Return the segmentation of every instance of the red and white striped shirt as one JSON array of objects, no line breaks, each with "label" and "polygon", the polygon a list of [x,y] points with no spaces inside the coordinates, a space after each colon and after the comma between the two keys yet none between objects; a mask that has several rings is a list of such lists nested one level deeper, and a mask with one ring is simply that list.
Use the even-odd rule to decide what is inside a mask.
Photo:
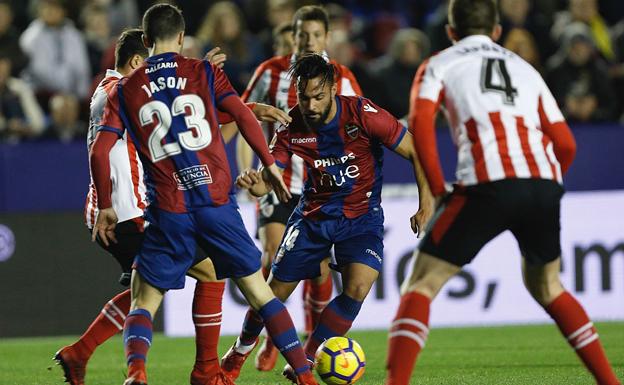
[{"label": "red and white striped shirt", "polygon": [[[275,106],[287,112],[297,104],[296,86],[289,75],[289,68],[297,59],[296,55],[291,54],[284,56],[276,56],[260,64],[243,94],[241,98],[246,102],[260,102]],[[293,155],[283,174],[284,180],[291,193],[301,195],[303,191],[303,183],[305,179],[305,172],[303,159],[296,155]],[[361,89],[352,72],[345,66],[331,60],[329,61],[336,67],[337,94],[347,96],[362,95]],[[272,138],[278,124],[270,124],[264,129],[268,142]]]},{"label": "red and white striped shirt", "polygon": [[414,143],[434,195],[444,194],[444,180],[436,147],[434,122],[436,113],[442,103],[458,151],[457,178],[462,185],[471,185],[504,179],[523,178],[538,178],[562,181],[562,171],[566,171],[574,156],[575,145],[573,137],[555,100],[539,73],[529,64],[515,54],[495,43],[485,35],[473,35],[463,39],[451,47],[430,58],[421,65],[415,77],[411,92],[409,122],[415,138]]},{"label": "red and white striped shirt", "polygon": [[[143,212],[147,205],[143,169],[133,142],[126,132],[115,144],[110,153],[110,158],[112,190],[111,197],[113,207],[118,217],[119,222],[133,219],[143,226]],[[105,77],[100,83],[93,94],[90,104],[90,122],[87,137],[88,148],[90,152],[101,122],[108,95],[112,89],[116,87],[122,75],[116,71],[108,69]],[[92,175],[90,175],[90,183],[85,208],[85,222],[90,230],[94,226],[98,211],[97,196]]]}]

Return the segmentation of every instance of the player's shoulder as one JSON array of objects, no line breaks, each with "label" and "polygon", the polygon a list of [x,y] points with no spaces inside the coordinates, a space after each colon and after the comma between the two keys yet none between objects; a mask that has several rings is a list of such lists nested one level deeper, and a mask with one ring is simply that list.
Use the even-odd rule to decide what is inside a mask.
[{"label": "player's shoulder", "polygon": [[329,61],[336,69],[339,74],[351,73],[351,70],[346,66],[338,62],[333,59],[330,59]]},{"label": "player's shoulder", "polygon": [[268,69],[281,71],[288,70],[291,64],[292,54],[288,54],[290,55],[276,56],[272,57],[266,60],[259,65],[259,68],[266,70]]}]

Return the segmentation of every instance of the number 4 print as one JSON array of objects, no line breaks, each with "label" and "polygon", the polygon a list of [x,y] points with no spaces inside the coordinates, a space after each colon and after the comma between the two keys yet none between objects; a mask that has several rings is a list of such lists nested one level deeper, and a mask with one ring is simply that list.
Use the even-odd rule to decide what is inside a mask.
[{"label": "number 4 print", "polygon": [[[502,94],[504,103],[510,105],[514,105],[514,100],[518,93],[517,89],[513,86],[508,72],[506,68],[505,60],[498,58],[484,58],[483,61],[481,75],[481,86],[482,92],[496,92]],[[494,75],[496,75],[496,84],[495,81]]]}]

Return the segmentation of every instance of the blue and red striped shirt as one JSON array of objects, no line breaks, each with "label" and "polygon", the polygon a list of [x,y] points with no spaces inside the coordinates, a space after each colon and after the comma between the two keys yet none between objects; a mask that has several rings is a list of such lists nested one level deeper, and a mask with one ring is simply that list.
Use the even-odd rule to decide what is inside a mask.
[{"label": "blue and red striped shirt", "polygon": [[[164,53],[147,58],[145,64],[123,79],[109,95],[101,125],[99,130],[114,132],[121,136],[127,129],[135,144],[145,168],[149,204],[171,212],[187,212],[200,207],[227,204],[233,186],[223,141],[219,128],[217,112],[230,96],[238,97],[223,71],[206,61],[187,58],[174,53]],[[260,156],[264,164],[271,164],[273,160],[264,141]],[[247,127],[248,131],[257,128],[257,135],[262,139],[260,125],[256,127]]]},{"label": "blue and red striped shirt", "polygon": [[391,149],[396,148],[407,131],[392,115],[365,98],[357,96],[336,96],[337,109],[335,117],[328,123],[318,129],[311,129],[305,123],[297,105],[289,112],[293,120],[287,127],[280,127],[272,140],[271,150],[278,166],[283,167],[288,164],[290,157],[295,154],[304,159],[308,177],[305,183],[303,195],[299,208],[305,216],[312,218],[339,217],[355,218],[380,205],[381,197],[383,154],[383,145]]}]

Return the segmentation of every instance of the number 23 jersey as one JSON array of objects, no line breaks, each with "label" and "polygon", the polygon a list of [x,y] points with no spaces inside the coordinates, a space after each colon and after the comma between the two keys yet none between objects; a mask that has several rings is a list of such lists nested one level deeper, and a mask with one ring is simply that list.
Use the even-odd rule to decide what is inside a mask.
[{"label": "number 23 jersey", "polygon": [[99,130],[110,131],[122,136],[126,129],[134,142],[145,169],[145,178],[150,205],[167,211],[181,213],[207,206],[219,206],[228,202],[232,187],[230,169],[218,123],[217,108],[221,101],[230,96],[238,97],[223,71],[206,61],[187,58],[174,53],[164,53],[150,57],[130,75],[120,81],[117,87],[110,92]]}]

